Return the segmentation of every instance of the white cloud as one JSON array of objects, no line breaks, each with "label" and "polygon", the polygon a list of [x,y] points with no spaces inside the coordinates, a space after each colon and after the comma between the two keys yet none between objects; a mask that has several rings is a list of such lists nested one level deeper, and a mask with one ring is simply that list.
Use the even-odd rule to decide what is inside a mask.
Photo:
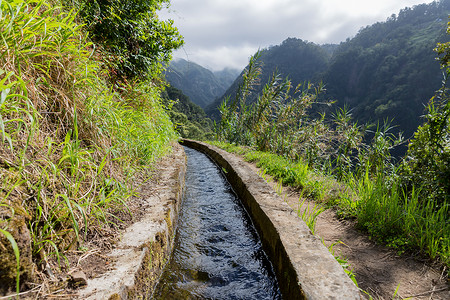
[{"label": "white cloud", "polygon": [[253,54],[259,48],[263,48],[280,43],[288,37],[295,37],[318,43],[338,43],[356,34],[360,28],[378,21],[383,21],[393,13],[397,14],[401,8],[408,7],[431,0],[319,0],[171,0],[170,12],[161,12],[161,18],[172,18],[186,40],[184,49],[177,51],[174,55],[187,58],[206,67],[216,70],[226,67],[235,67],[242,68],[247,64],[249,56]]},{"label": "white cloud", "polygon": [[182,58],[189,61],[193,61],[202,66],[211,70],[221,70],[226,67],[238,69],[242,69],[248,62],[250,56],[256,52],[259,48],[249,45],[240,45],[233,47],[223,46],[212,48],[193,48],[189,50],[183,49],[176,51],[174,57]]}]

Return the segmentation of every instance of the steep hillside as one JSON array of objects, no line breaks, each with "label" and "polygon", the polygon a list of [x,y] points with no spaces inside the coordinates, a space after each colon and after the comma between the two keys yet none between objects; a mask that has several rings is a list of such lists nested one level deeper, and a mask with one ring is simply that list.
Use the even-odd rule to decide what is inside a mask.
[{"label": "steep hillside", "polygon": [[210,104],[213,100],[222,95],[236,78],[239,72],[239,71],[228,69],[218,72],[213,72],[193,62],[190,62],[183,59],[176,59],[171,61],[170,65],[165,73],[166,80],[174,87],[180,90],[191,99],[192,102],[203,108]]},{"label": "steep hillside", "polygon": [[371,121],[375,122],[390,119],[409,138],[422,121],[421,116],[428,101],[440,87],[443,77],[433,49],[437,42],[449,40],[445,33],[447,17],[450,12],[450,1],[446,0],[403,9],[398,16],[393,15],[385,22],[375,24],[362,29],[353,39],[341,44],[335,53],[330,66],[323,76],[323,80],[327,87],[327,96],[337,100],[340,107],[346,105],[353,110],[353,117],[361,122]]},{"label": "steep hillside", "polygon": [[226,88],[227,89],[235,80],[239,75],[241,71],[237,69],[226,68],[220,71],[215,71],[213,72],[215,76]]},{"label": "steep hillside", "polygon": [[[393,120],[392,124],[409,138],[422,121],[421,116],[428,101],[442,84],[442,74],[433,49],[437,42],[444,42],[449,39],[445,34],[446,24],[450,10],[450,0],[443,0],[429,4],[424,4],[401,10],[398,16],[393,15],[384,22],[380,22],[362,29],[355,37],[337,45],[319,45],[292,38],[285,40],[281,45],[262,50],[260,60],[262,64],[261,84],[265,84],[274,71],[290,78],[294,86],[305,81],[317,82],[321,81],[325,84],[326,92],[321,97],[336,100],[338,107],[348,106],[354,119],[361,123],[371,122],[373,123],[382,122],[386,119]],[[220,117],[217,108],[227,95],[233,99],[242,78],[238,78],[222,97],[216,100],[205,109],[206,113],[216,120]],[[254,93],[259,93],[263,86],[259,86]],[[329,111],[333,113],[337,107],[333,106]]]},{"label": "steep hillside", "polygon": [[176,130],[183,138],[187,138],[199,140],[210,139],[212,138],[213,123],[206,115],[202,108],[190,101],[188,96],[184,95],[182,91],[169,85],[161,95],[165,105],[171,107],[169,114],[171,120],[174,125]]},{"label": "steep hillside", "polygon": [[[178,138],[160,99],[161,87],[154,84],[161,71],[160,61],[169,60],[171,51],[182,44],[181,37],[169,21],[160,21],[155,13],[162,6],[162,1],[115,1],[114,13],[110,2],[95,2],[103,8],[98,11],[89,0],[69,1],[48,0],[38,1],[0,1],[0,139],[0,294],[1,299],[28,298],[41,299],[62,291],[67,287],[77,287],[69,281],[71,271],[79,270],[80,256],[109,247],[114,243],[116,231],[125,221],[134,219],[128,205],[132,196],[136,194],[136,185],[150,175],[145,173],[154,163],[171,151],[171,143]],[[156,50],[143,47],[141,57],[145,62],[135,60],[130,48],[123,47],[123,39],[131,44],[164,42],[164,46]],[[99,30],[103,33],[102,39],[97,40],[99,31],[96,25],[115,24]]]}]

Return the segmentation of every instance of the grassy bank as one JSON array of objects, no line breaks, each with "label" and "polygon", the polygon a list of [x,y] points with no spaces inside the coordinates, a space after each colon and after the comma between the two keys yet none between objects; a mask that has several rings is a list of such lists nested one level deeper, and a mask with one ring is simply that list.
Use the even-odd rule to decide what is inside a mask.
[{"label": "grassy bank", "polygon": [[64,254],[68,250],[87,251],[88,241],[120,223],[120,216],[127,213],[127,200],[133,193],[133,181],[139,173],[170,151],[170,143],[177,139],[170,121],[160,102],[160,88],[151,81],[135,81],[114,89],[106,80],[108,69],[103,67],[103,53],[89,41],[87,33],[77,21],[76,11],[62,8],[58,1],[1,1],[0,31],[0,133],[2,141],[0,145],[0,253],[0,294],[30,289],[30,284],[69,266]]},{"label": "grassy bank", "polygon": [[300,189],[304,196],[315,200],[328,207],[334,207],[338,214],[342,217],[355,219],[359,227],[365,230],[373,237],[382,243],[392,247],[400,253],[407,252],[420,252],[423,256],[438,260],[448,267],[450,263],[450,225],[448,221],[448,205],[437,208],[430,202],[423,204],[419,197],[420,193],[414,191],[407,193],[400,187],[398,182],[392,182],[392,178],[384,177],[380,172],[378,177],[370,177],[368,170],[360,174],[350,173],[340,180],[329,174],[324,174],[310,168],[307,163],[300,160],[295,161],[272,153],[257,151],[248,147],[241,147],[221,142],[209,142],[225,150],[242,155],[248,162],[255,162],[258,167],[284,184]]}]

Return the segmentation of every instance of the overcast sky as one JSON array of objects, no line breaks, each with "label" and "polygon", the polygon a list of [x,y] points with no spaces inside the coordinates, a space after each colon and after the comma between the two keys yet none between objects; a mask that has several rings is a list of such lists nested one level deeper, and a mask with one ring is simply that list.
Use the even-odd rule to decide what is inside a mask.
[{"label": "overcast sky", "polygon": [[298,38],[319,44],[330,43],[338,43],[356,35],[359,29],[379,21],[384,21],[393,14],[397,14],[403,8],[423,3],[431,3],[431,0],[171,0],[171,7],[159,14],[162,19],[173,19],[177,28],[184,37],[185,43],[184,47],[174,53],[174,57],[179,57],[199,64],[212,70],[220,70],[226,67],[242,69],[247,65],[249,57],[259,49],[279,44],[288,37]]}]

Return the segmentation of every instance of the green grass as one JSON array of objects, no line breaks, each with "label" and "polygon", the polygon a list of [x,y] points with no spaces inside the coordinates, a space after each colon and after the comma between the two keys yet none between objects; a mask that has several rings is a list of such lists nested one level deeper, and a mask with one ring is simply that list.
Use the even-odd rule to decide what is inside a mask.
[{"label": "green grass", "polygon": [[305,204],[306,199],[300,200],[303,198],[301,197],[300,196],[297,212],[299,216],[306,224],[309,228],[311,230],[312,234],[315,234],[315,226],[317,219],[318,216],[324,211],[325,211],[325,207],[319,204],[313,204],[315,205],[309,204]]},{"label": "green grass", "polygon": [[[356,173],[347,173],[340,182],[330,177],[312,170],[300,160],[296,162],[270,153],[255,151],[248,147],[241,147],[221,142],[208,142],[225,150],[242,155],[248,162],[255,162],[257,166],[263,169],[263,174],[267,173],[283,183],[300,189],[304,195],[322,203],[327,207],[334,206],[341,217],[356,219],[358,226],[382,243],[396,249],[399,254],[409,251],[421,252],[423,256],[439,260],[448,267],[450,263],[450,224],[448,220],[449,209],[448,205],[438,206],[431,201],[422,204],[419,191],[413,189],[408,193],[401,188],[397,182],[380,171],[376,176],[371,176],[368,168]],[[307,220],[309,215],[314,219],[314,214],[306,214],[302,216]]]},{"label": "green grass", "polygon": [[221,142],[211,141],[209,143],[228,151],[242,155],[246,161],[256,163],[257,167],[264,169],[264,172],[283,182],[283,184],[289,185],[302,190],[305,197],[311,197],[320,201],[324,201],[325,198],[333,198],[332,194],[326,194],[325,187],[331,184],[328,177],[323,175],[318,177],[316,172],[313,172],[303,160],[296,161],[274,154],[267,152],[257,151],[247,147],[241,147]]},{"label": "green grass", "polygon": [[365,229],[373,236],[402,253],[406,251],[418,249],[432,259],[440,258],[443,263],[449,266],[450,226],[448,219],[448,206],[437,206],[431,200],[425,203],[421,202],[419,191],[414,189],[408,194],[395,182],[391,187],[385,183],[389,180],[380,174],[375,178],[369,178],[368,173],[360,179],[351,178],[347,180],[347,184],[354,190],[359,199],[356,203],[357,208],[355,212],[359,226]]},{"label": "green grass", "polygon": [[[341,244],[345,245],[342,241],[338,241],[333,243],[328,247],[327,247],[329,251],[335,258],[340,265],[341,265],[345,272],[355,284],[358,288],[358,285],[355,274],[353,272],[349,263],[347,259],[340,254],[336,254],[335,251],[334,246]],[[324,243],[323,239],[322,238],[322,243]]]},{"label": "green grass", "polygon": [[[133,182],[137,174],[148,169],[160,158],[171,151],[170,143],[177,140],[172,124],[160,101],[160,89],[152,82],[133,83],[118,89],[111,88],[105,80],[107,70],[102,67],[101,58],[103,54],[94,49],[81,25],[76,23],[76,12],[63,10],[57,1],[1,1],[0,35],[0,134],[2,142],[0,146],[0,208],[5,208],[15,212],[13,218],[24,217],[30,231],[32,255],[38,267],[49,259],[55,259],[61,264],[66,261],[64,253],[69,249],[86,247],[89,234],[100,233],[121,222],[116,212],[128,212],[127,201],[134,192]],[[11,219],[0,220],[0,236],[5,236],[11,243],[18,237],[10,236],[9,227]]]}]

